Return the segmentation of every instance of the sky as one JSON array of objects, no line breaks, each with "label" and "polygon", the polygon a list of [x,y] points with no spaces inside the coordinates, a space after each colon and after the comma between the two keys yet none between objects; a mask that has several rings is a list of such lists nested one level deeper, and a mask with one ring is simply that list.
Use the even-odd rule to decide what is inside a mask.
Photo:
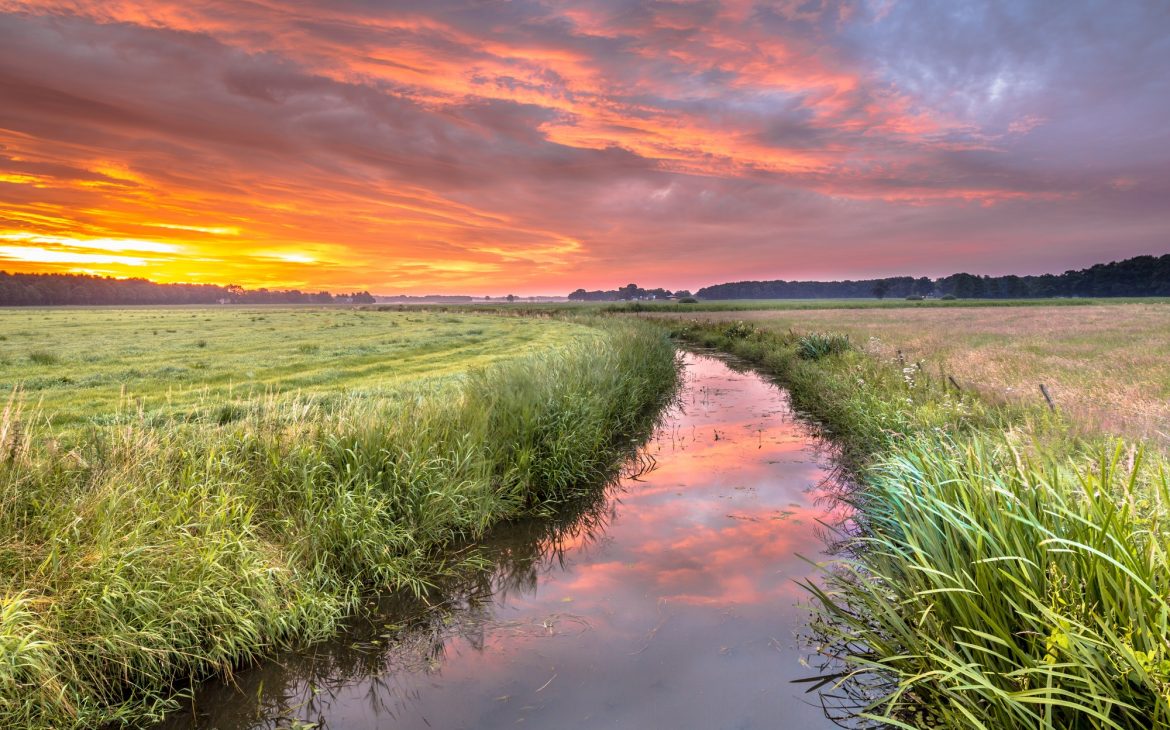
[{"label": "sky", "polygon": [[558,294],[627,284],[675,289],[746,279],[813,279],[1057,272],[1136,255],[1170,253],[1170,2],[859,0],[501,1],[247,0],[0,0],[0,269],[328,290],[367,289],[375,293]]}]

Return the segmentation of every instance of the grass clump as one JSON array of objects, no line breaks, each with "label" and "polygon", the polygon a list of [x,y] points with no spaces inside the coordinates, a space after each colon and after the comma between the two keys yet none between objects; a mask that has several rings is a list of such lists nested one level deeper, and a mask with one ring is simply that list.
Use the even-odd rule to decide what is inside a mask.
[{"label": "grass clump", "polygon": [[814,332],[800,337],[796,345],[797,353],[801,358],[808,360],[818,360],[833,355],[839,354],[852,349],[852,345],[847,335],[828,333],[820,333]]},{"label": "grass clump", "polygon": [[779,377],[788,386],[796,406],[816,419],[841,448],[858,486],[842,495],[852,508],[823,580],[808,584],[818,606],[813,637],[824,657],[828,695],[847,714],[898,727],[963,729],[1024,727],[1057,729],[1170,727],[1170,466],[1161,452],[1103,436],[1085,436],[1062,416],[1038,404],[991,403],[919,367],[853,350],[818,359],[803,358],[801,334],[763,330],[750,338],[728,337],[725,322],[692,323],[675,328],[687,340],[737,353]]},{"label": "grass clump", "polygon": [[61,358],[55,353],[45,350],[33,350],[28,355],[28,360],[33,363],[39,365],[54,365],[61,363]]},{"label": "grass clump", "polygon": [[750,337],[758,333],[757,328],[750,324],[741,320],[726,325],[723,329],[723,335],[728,338],[733,339],[742,339]]},{"label": "grass clump", "polygon": [[397,590],[423,595],[448,562],[452,543],[476,538],[498,520],[534,513],[593,488],[609,475],[673,390],[678,371],[672,346],[658,330],[641,323],[613,323],[602,329],[579,325],[572,340],[465,371],[459,377],[411,381],[392,392],[372,391],[368,397],[277,397],[226,404],[210,419],[172,419],[97,426],[71,440],[44,429],[45,418],[23,416],[14,398],[0,421],[0,582],[0,727],[141,725],[178,707],[177,687],[287,647],[328,635],[368,590]]},{"label": "grass clump", "polygon": [[1170,728],[1170,648],[1167,644],[1170,586],[1170,528],[1163,506],[1170,495],[1165,469],[1144,470],[1139,462],[1128,463],[1124,449],[1101,453],[1099,462],[1088,468],[1072,468],[1042,456],[1024,456],[1001,439],[982,435],[958,442],[942,437],[916,437],[869,468],[864,491],[852,499],[861,527],[847,544],[854,556],[836,563],[827,587],[809,584],[823,609],[817,628],[825,650],[838,658],[868,693],[853,707],[872,720],[896,719],[917,727]]}]

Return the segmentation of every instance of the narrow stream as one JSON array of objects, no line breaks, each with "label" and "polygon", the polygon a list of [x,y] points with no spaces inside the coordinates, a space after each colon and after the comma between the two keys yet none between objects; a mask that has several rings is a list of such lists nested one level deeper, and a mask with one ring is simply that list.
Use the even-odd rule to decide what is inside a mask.
[{"label": "narrow stream", "polygon": [[236,674],[232,684],[212,683],[200,690],[191,711],[164,724],[165,728],[443,728],[831,728],[816,697],[789,680],[812,675],[796,636],[808,619],[805,593],[796,582],[814,572],[799,555],[816,560],[824,550],[819,520],[826,517],[818,490],[828,474],[817,442],[793,416],[786,394],[751,372],[737,372],[719,359],[688,353],[681,405],[669,413],[644,449],[650,469],[626,478],[561,520],[524,522],[499,531],[485,546],[494,571],[450,582],[430,604],[391,598],[373,607],[372,615],[335,640]]}]

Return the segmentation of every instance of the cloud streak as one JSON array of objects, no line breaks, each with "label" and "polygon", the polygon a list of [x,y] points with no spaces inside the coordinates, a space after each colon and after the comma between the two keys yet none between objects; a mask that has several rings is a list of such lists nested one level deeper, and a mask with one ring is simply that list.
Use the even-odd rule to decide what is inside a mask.
[{"label": "cloud streak", "polygon": [[[1170,110],[1170,18],[1163,4],[975,3],[957,9],[932,3],[642,2],[387,3],[231,2],[0,2],[0,267],[18,270],[82,270],[153,278],[417,292],[537,293],[626,282],[689,288],[725,279],[1052,270],[1166,248],[1170,132],[1160,122]],[[86,262],[60,248],[65,240],[89,242]],[[119,253],[114,241],[152,242]]]}]

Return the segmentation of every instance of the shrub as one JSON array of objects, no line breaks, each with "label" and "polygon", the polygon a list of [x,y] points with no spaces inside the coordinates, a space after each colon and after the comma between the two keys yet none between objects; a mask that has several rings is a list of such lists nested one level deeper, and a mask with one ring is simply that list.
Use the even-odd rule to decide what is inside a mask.
[{"label": "shrub", "polygon": [[953,294],[947,294],[940,298],[944,301],[953,301],[957,299],[957,297]]},{"label": "shrub", "polygon": [[683,297],[677,301],[681,304],[697,304],[699,300],[694,297]]}]

